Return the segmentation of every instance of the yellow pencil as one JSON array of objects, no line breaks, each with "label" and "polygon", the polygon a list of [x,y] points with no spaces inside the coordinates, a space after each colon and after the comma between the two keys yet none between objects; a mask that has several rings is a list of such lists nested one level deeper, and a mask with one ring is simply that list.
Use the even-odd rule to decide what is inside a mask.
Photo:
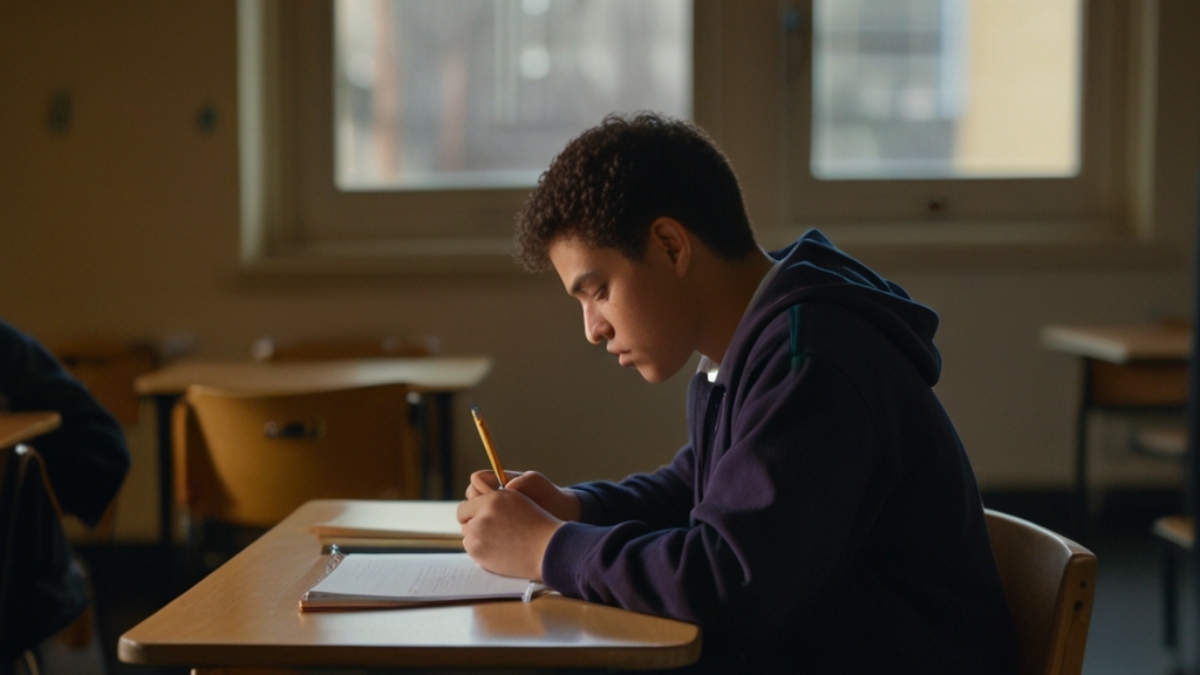
[{"label": "yellow pencil", "polygon": [[477,405],[472,404],[471,409],[471,413],[476,425],[486,452],[498,481],[500,489],[504,489],[506,484],[505,476],[497,454],[493,444],[485,422]]}]

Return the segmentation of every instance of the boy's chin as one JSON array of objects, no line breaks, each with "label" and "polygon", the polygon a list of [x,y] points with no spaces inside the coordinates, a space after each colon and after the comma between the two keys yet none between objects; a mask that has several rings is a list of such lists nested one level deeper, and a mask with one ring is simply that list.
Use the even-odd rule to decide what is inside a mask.
[{"label": "boy's chin", "polygon": [[652,365],[646,366],[636,366],[638,372],[645,381],[654,384],[661,383],[671,378],[680,368],[676,368],[668,372],[656,367]]}]

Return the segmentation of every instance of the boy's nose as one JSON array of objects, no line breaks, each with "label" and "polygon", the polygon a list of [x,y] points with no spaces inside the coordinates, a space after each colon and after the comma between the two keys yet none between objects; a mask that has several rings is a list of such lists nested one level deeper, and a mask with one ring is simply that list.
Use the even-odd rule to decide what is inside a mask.
[{"label": "boy's nose", "polygon": [[596,344],[600,344],[602,340],[610,340],[612,337],[612,326],[598,313],[585,309],[584,313],[585,327],[585,335],[589,342]]}]

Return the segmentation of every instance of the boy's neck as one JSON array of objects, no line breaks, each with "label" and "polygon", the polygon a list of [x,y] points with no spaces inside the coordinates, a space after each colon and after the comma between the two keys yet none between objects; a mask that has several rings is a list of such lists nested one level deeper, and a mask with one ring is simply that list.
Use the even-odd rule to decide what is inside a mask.
[{"label": "boy's neck", "polygon": [[763,251],[757,248],[750,254],[733,262],[710,257],[704,266],[712,268],[699,277],[704,296],[705,315],[704,334],[698,349],[700,353],[719,365],[722,361],[734,334],[764,277],[776,262]]}]

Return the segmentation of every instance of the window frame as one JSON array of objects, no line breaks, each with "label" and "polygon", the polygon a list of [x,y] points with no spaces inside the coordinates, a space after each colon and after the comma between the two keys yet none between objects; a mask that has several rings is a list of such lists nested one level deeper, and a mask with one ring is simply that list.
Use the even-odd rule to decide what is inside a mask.
[{"label": "window frame", "polygon": [[[243,191],[242,268],[262,271],[365,272],[456,272],[512,270],[512,219],[532,188],[422,190],[341,192],[334,186],[333,145],[333,54],[332,3],[320,0],[239,0],[239,58],[241,99]],[[713,70],[714,59],[695,52],[693,60],[693,119],[703,120],[700,101],[712,100],[698,72]],[[710,10],[715,3],[697,2],[693,14],[693,37],[713,33],[714,17]]]},{"label": "window frame", "polygon": [[[1195,139],[1195,131],[1181,127],[1178,111],[1164,116],[1163,103],[1200,72],[1196,59],[1159,70],[1159,53],[1176,48],[1200,22],[1200,11],[1157,0],[1086,0],[1084,119],[1081,174],[1065,210],[1061,179],[920,181],[815,181],[809,172],[806,91],[811,95],[811,0],[694,0],[693,119],[715,137],[738,172],[759,239],[768,249],[786,244],[810,227],[820,227],[848,251],[884,267],[954,268],[966,266],[1151,265],[1183,261],[1191,222],[1180,201],[1193,186],[1162,173],[1188,159],[1179,135]],[[529,190],[451,190],[435,194],[370,192],[337,195],[332,183],[332,31],[316,28],[332,11],[324,0],[239,0],[239,69],[242,176],[242,268],[251,272],[324,273],[511,272],[511,221]],[[325,123],[296,111],[323,107],[313,101],[316,84],[326,85]],[[845,204],[880,203],[880,195],[904,201],[873,211],[846,212]],[[955,207],[933,215],[923,207],[936,199]],[[1183,111],[1200,112],[1195,96],[1182,95]],[[407,232],[393,230],[399,213],[413,227]],[[358,232],[347,235],[338,225],[352,221]]]},{"label": "window frame", "polygon": [[788,33],[787,104],[785,114],[787,180],[790,187],[789,217],[795,222],[825,225],[835,222],[887,221],[892,222],[919,221],[931,218],[999,222],[1034,219],[1046,223],[1103,219],[1115,209],[1112,188],[1119,178],[1106,168],[1119,165],[1124,146],[1120,130],[1114,128],[1116,104],[1112,97],[1095,95],[1113,91],[1118,81],[1117,62],[1124,56],[1105,46],[1119,45],[1115,22],[1117,6],[1082,1],[1081,51],[1080,172],[1074,177],[916,179],[865,179],[825,180],[814,177],[810,167],[812,112],[812,57],[814,41],[813,1],[796,2]]}]

